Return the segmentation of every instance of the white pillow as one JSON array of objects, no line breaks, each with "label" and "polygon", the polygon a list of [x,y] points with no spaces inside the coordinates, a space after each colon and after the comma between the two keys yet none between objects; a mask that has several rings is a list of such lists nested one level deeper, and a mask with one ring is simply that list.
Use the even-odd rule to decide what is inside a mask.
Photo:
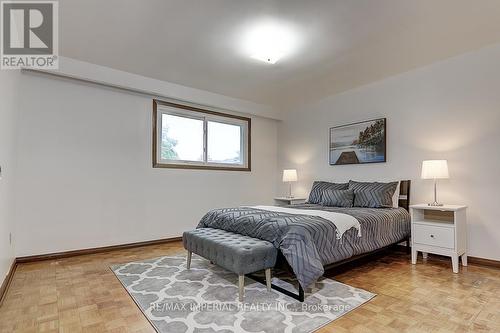
[{"label": "white pillow", "polygon": [[398,185],[397,185],[396,189],[392,198],[392,202],[393,208],[398,208],[399,206],[400,187],[400,181],[398,181]]}]

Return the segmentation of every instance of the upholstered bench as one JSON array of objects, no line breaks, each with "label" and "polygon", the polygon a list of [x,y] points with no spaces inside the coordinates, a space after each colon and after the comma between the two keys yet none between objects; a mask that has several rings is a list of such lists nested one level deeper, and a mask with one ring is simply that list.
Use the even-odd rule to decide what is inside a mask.
[{"label": "upholstered bench", "polygon": [[188,251],[187,268],[190,269],[192,253],[199,255],[224,268],[239,275],[239,300],[242,301],[244,294],[244,276],[261,270],[265,270],[267,288],[269,292],[271,288],[271,268],[275,266],[277,255],[277,250],[270,242],[226,231],[218,229],[208,228],[201,228],[183,233],[183,238],[184,248]]}]

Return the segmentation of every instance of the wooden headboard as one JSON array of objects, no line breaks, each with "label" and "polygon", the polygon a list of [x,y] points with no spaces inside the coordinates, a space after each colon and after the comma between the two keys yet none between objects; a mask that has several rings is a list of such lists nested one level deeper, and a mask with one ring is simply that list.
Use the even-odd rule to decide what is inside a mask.
[{"label": "wooden headboard", "polygon": [[400,186],[399,203],[399,207],[402,207],[409,211],[410,201],[410,194],[411,180],[404,180],[400,181]]}]

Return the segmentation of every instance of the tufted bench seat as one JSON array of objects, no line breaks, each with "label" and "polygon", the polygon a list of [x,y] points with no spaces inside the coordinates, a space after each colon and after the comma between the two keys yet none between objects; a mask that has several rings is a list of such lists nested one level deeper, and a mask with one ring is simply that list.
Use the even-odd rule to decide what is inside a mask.
[{"label": "tufted bench seat", "polygon": [[223,230],[210,228],[199,228],[191,231],[184,232],[183,237],[184,248],[188,251],[187,268],[190,269],[192,252],[197,254],[226,269],[239,275],[239,300],[242,301],[244,292],[244,275],[265,269],[267,286],[269,291],[271,287],[271,268],[275,266],[277,255],[277,250],[270,242],[234,233]]}]

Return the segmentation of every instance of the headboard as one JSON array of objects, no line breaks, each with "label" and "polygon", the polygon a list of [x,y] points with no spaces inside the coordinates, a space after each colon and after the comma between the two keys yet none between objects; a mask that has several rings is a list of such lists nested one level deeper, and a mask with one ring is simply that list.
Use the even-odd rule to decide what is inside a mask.
[{"label": "headboard", "polygon": [[410,201],[410,194],[411,180],[401,180],[400,183],[399,205],[399,207],[405,208],[408,212],[409,211]]}]

